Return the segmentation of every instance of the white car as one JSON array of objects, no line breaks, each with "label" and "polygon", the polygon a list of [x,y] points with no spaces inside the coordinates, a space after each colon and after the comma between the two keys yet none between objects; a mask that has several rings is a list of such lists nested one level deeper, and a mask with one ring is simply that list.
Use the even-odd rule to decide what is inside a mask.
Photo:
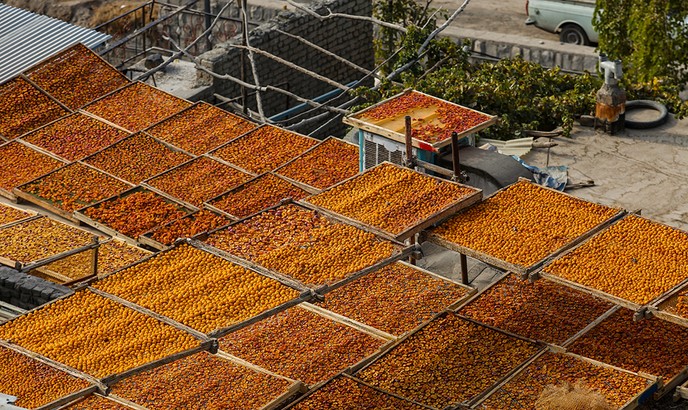
[{"label": "white car", "polygon": [[598,42],[598,34],[594,29],[592,25],[593,16],[596,5],[595,0],[526,0],[526,10],[528,17],[525,24],[535,26],[546,31],[559,34],[561,42],[583,45],[588,45]]}]

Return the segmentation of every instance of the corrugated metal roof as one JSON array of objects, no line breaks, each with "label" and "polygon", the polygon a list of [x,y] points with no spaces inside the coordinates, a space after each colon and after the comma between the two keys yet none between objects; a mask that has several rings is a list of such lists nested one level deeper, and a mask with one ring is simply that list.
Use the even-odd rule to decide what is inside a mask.
[{"label": "corrugated metal roof", "polygon": [[42,60],[74,44],[80,42],[90,48],[97,47],[109,39],[110,35],[74,25],[46,16],[34,13],[0,3],[0,84]]}]

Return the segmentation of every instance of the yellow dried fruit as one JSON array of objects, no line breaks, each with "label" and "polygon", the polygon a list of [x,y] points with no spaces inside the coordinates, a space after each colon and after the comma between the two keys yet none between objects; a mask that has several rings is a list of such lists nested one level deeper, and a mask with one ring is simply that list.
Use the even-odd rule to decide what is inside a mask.
[{"label": "yellow dried fruit", "polygon": [[4,225],[24,219],[31,217],[32,215],[31,213],[9,206],[4,204],[0,204],[0,226]]},{"label": "yellow dried fruit", "polygon": [[95,283],[94,287],[132,302],[175,320],[201,332],[206,333],[241,322],[298,297],[299,292],[278,282],[204,251],[182,244],[177,247]]},{"label": "yellow dried fruit", "polygon": [[641,305],[649,303],[688,278],[688,234],[668,226],[633,215],[629,215],[623,219],[589,240],[572,252],[556,260],[545,268],[545,272]]},{"label": "yellow dried fruit", "polygon": [[330,187],[357,174],[359,170],[359,151],[358,147],[333,137],[330,137],[314,148],[276,171],[279,174],[294,180],[322,190]]},{"label": "yellow dried fruit", "polygon": [[401,233],[406,229],[417,225],[441,210],[476,193],[476,189],[446,181],[442,181],[415,171],[392,164],[384,163],[336,187],[308,199],[310,203],[364,223],[395,235]]},{"label": "yellow dried fruit", "polygon": [[195,155],[201,155],[230,141],[255,128],[257,124],[204,102],[200,102],[146,130],[152,135]]},{"label": "yellow dried fruit", "polygon": [[548,385],[558,385],[565,382],[572,384],[581,383],[593,391],[601,393],[614,408],[621,408],[637,395],[647,388],[648,380],[641,377],[613,369],[597,366],[569,355],[548,353],[544,355],[525,368],[521,373],[502,387],[479,407],[486,410],[509,409],[517,409],[530,410],[536,408],[535,404],[543,391]]},{"label": "yellow dried fruit", "polygon": [[431,232],[441,239],[513,264],[525,267],[530,267],[615,215],[619,210],[585,201],[524,181],[519,181],[481,203],[458,214],[442,224]]},{"label": "yellow dried fruit", "polygon": [[174,114],[191,105],[188,101],[173,96],[158,89],[141,82],[136,82],[122,88],[103,98],[86,105],[83,109],[102,118],[133,132],[139,131],[156,123]]},{"label": "yellow dried fruit", "polygon": [[3,160],[0,164],[0,188],[10,191],[14,188],[61,167],[65,165],[65,163],[35,150],[17,141],[13,141],[0,146],[0,156]]},{"label": "yellow dried fruit", "polygon": [[394,255],[396,249],[392,242],[382,240],[374,235],[349,225],[333,222],[314,211],[290,204],[267,211],[211,234],[206,240],[208,244],[238,256],[255,262],[267,268],[289,276],[309,285],[328,284],[345,278],[351,274],[370,266]]},{"label": "yellow dried fruit", "polygon": [[287,391],[290,383],[284,379],[254,370],[220,357],[201,352],[125,379],[113,386],[112,393],[152,410],[181,409],[217,410],[232,409],[261,409]]},{"label": "yellow dried fruit", "polygon": [[327,379],[372,354],[386,342],[382,339],[378,339],[345,325],[338,323],[297,306],[220,338],[220,349],[278,374],[313,385]]},{"label": "yellow dried fruit", "polygon": [[16,406],[33,409],[47,404],[83,389],[89,387],[89,383],[27,356],[4,347],[0,347],[0,392],[17,397]]},{"label": "yellow dried fruit", "polygon": [[513,274],[510,275],[480,295],[481,296],[462,308],[459,313],[483,323],[529,338],[560,345],[598,318],[612,307],[611,303],[568,287],[544,280],[540,280],[533,283],[520,279]]},{"label": "yellow dried fruit", "polygon": [[538,346],[463,319],[451,313],[435,319],[419,331],[410,336],[368,367],[357,373],[357,377],[376,387],[432,407],[441,408],[469,400],[486,390],[532,356],[539,350]]},{"label": "yellow dried fruit", "polygon": [[336,313],[358,321],[393,335],[400,335],[413,329],[450,305],[468,295],[468,289],[457,284],[434,277],[409,265],[394,263],[353,281],[326,294],[323,302],[318,303],[319,306]]},{"label": "yellow dried fruit", "polygon": [[0,326],[0,339],[7,340],[25,348],[99,378],[125,371],[200,345],[200,341],[180,330],[89,291],[84,290],[50,304],[43,308],[17,318]]}]

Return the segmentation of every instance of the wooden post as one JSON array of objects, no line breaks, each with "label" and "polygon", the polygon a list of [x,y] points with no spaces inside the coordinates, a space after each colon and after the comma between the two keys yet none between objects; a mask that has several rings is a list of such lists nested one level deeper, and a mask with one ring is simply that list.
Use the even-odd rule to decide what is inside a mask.
[{"label": "wooden post", "polygon": [[405,142],[406,160],[405,166],[411,168],[413,165],[412,141],[412,139],[411,116],[405,116]]},{"label": "wooden post", "polygon": [[461,282],[464,286],[469,284],[468,272],[467,263],[467,258],[465,254],[461,253],[460,256],[461,273],[462,279],[461,277]]},{"label": "wooden post", "polygon": [[461,181],[461,174],[459,162],[458,134],[456,132],[452,132],[451,137],[452,157],[452,161],[454,176],[454,181]]},{"label": "wooden post", "polygon": [[[412,255],[414,255],[413,251],[409,257],[409,263],[415,266],[417,262],[416,258]],[[416,243],[416,235],[412,235],[409,239],[409,245],[414,246]]]}]

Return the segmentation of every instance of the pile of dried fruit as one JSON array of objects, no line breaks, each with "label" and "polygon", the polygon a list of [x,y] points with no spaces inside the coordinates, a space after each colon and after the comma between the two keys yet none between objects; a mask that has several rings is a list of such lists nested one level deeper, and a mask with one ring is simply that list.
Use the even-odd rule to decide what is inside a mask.
[{"label": "pile of dried fruit", "polygon": [[450,205],[467,198],[477,192],[474,188],[463,186],[446,181],[442,181],[409,169],[392,164],[382,164],[359,176],[330,190],[308,199],[310,203],[330,210],[393,234],[399,234],[408,228],[418,224]]},{"label": "pile of dried fruit", "polygon": [[70,213],[74,211],[123,192],[131,187],[131,185],[81,163],[75,162],[60,169],[46,176],[19,187],[18,189],[41,199],[49,202],[56,207]]},{"label": "pile of dried fruit", "polygon": [[541,280],[531,283],[518,279],[515,274],[510,275],[486,291],[478,298],[460,310],[461,314],[478,321],[528,338],[535,339],[554,344],[561,344],[614,306],[610,303],[582,292],[545,280]]},{"label": "pile of dried fruit", "polygon": [[255,128],[256,124],[207,103],[201,102],[169,118],[147,130],[150,134],[195,155],[201,155]]},{"label": "pile of dried fruit", "polygon": [[621,408],[634,397],[644,391],[647,387],[648,380],[641,377],[609,368],[600,367],[572,356],[558,354],[546,353],[523,370],[520,374],[510,381],[481,405],[480,409],[519,409],[528,410],[536,408],[535,404],[545,387],[552,385],[556,386],[566,382],[572,384],[581,383],[591,389],[603,395],[614,408]]},{"label": "pile of dried fruit", "polygon": [[102,396],[93,394],[94,395],[90,395],[84,399],[79,401],[64,408],[64,410],[131,410],[132,408],[124,405],[112,400]]},{"label": "pile of dried fruit", "polygon": [[357,146],[342,141],[332,136],[314,148],[278,170],[279,174],[319,189],[326,189],[359,173],[359,150]]},{"label": "pile of dried fruit", "polygon": [[131,238],[136,238],[140,235],[156,227],[184,216],[188,213],[178,205],[153,192],[141,190],[95,205],[84,210],[84,214],[90,218]]},{"label": "pile of dried fruit", "polygon": [[[149,252],[117,240],[112,240],[98,246],[98,276],[101,277],[142,259],[150,254]],[[94,250],[88,250],[59,260],[49,264],[44,267],[46,269],[64,276],[68,277],[73,280],[81,279],[92,274],[92,259]]]},{"label": "pile of dried fruit", "polygon": [[434,235],[442,239],[516,265],[527,267],[531,266],[618,213],[618,209],[606,207],[579,199],[524,181],[519,181],[481,203],[462,212],[433,230]]},{"label": "pile of dried fruit", "polygon": [[91,244],[93,235],[80,229],[58,222],[46,217],[35,219],[9,227],[0,230],[0,256],[15,261],[23,263],[33,262],[77,248]]},{"label": "pile of dried fruit", "polygon": [[466,288],[448,281],[436,278],[409,265],[395,263],[364,276],[344,286],[327,293],[323,302],[317,304],[321,307],[371,326],[375,328],[394,335],[400,335],[416,327],[453,303],[466,296],[469,292]]},{"label": "pile of dried fruit", "polygon": [[84,107],[85,110],[120,126],[130,131],[135,132],[148,127],[170,116],[191,105],[188,101],[173,96],[144,83],[136,82]]},{"label": "pile of dried fruit", "polygon": [[80,291],[71,296],[52,303],[28,315],[21,316],[0,326],[0,339],[9,340],[18,345],[99,378],[122,372],[194,347],[201,343],[190,335],[143,314],[88,291]]},{"label": "pile of dried fruit", "polygon": [[338,376],[333,379],[322,386],[292,408],[294,410],[337,410],[360,409],[399,410],[421,410],[426,408],[406,401],[370,387],[364,384],[347,377],[342,376]]},{"label": "pile of dried fruit", "polygon": [[13,139],[70,113],[67,109],[63,107],[20,76],[0,85],[0,135],[8,139]]},{"label": "pile of dried fruit", "polygon": [[385,342],[348,326],[338,323],[297,306],[232,333],[220,339],[220,349],[281,375],[312,385],[323,381],[376,352]]},{"label": "pile of dried fruit", "polygon": [[4,225],[24,219],[32,216],[32,214],[28,212],[9,206],[0,203],[0,226]]},{"label": "pile of dried fruit", "polygon": [[75,113],[50,124],[45,127],[26,135],[21,139],[55,154],[69,161],[79,160],[100,150],[126,137],[129,133],[82,113]]},{"label": "pile of dried fruit", "polygon": [[282,199],[289,198],[297,200],[307,197],[309,193],[297,186],[271,173],[266,173],[239,187],[209,202],[209,204],[239,219],[243,218],[278,204]]},{"label": "pile of dried fruit", "polygon": [[646,304],[659,297],[684,280],[688,278],[688,234],[668,226],[633,215],[629,215],[603,232],[597,235],[572,252],[558,259],[544,269],[548,273],[596,289],[641,305]]},{"label": "pile of dried fruit", "polygon": [[0,146],[0,158],[2,158],[0,165],[0,187],[10,191],[14,188],[25,183],[54,170],[64,165],[64,163],[28,147],[16,141],[13,141]]},{"label": "pile of dried fruit", "polygon": [[128,378],[114,385],[111,393],[152,410],[175,409],[206,409],[210,410],[231,409],[260,409],[283,394],[289,388],[290,382],[272,375],[262,373],[220,357],[201,352]]},{"label": "pile of dried fruit", "polygon": [[299,292],[266,277],[204,251],[183,244],[168,252],[162,253],[146,261],[110,276],[93,285],[96,288],[130,301],[189,326],[201,332],[206,333],[238,323],[298,297]]},{"label": "pile of dried fruit", "polygon": [[211,234],[205,241],[211,245],[243,258],[253,261],[269,269],[285,274],[310,285],[331,283],[392,256],[396,250],[393,244],[352,226],[333,222],[313,211],[294,205],[287,205],[264,212],[242,222]]},{"label": "pile of dried fruit", "polygon": [[356,375],[364,381],[384,390],[435,408],[444,408],[449,405],[469,400],[490,387],[538,351],[537,346],[465,320],[451,313],[435,319],[422,329],[405,340],[372,364]]},{"label": "pile of dried fruit", "polygon": [[359,118],[382,122],[387,119],[402,118],[415,110],[432,108],[437,118],[429,121],[423,118],[412,118],[412,138],[432,143],[444,140],[451,137],[452,132],[461,133],[490,120],[489,116],[476,111],[454,105],[436,98],[412,91],[384,103],[361,114]]},{"label": "pile of dried fruit", "polygon": [[168,224],[155,229],[150,233],[150,237],[154,240],[164,245],[172,245],[177,238],[190,238],[200,233],[207,232],[228,224],[233,222],[228,218],[205,209],[203,209],[197,212],[176,220]]},{"label": "pile of dried fruit", "polygon": [[676,298],[676,302],[675,306],[667,307],[666,310],[676,315],[686,318],[688,318],[688,294],[685,289],[678,294]]},{"label": "pile of dried fruit", "polygon": [[251,179],[252,176],[213,159],[203,156],[193,160],[159,176],[147,181],[148,184],[174,197],[196,206],[200,206],[204,202]]},{"label": "pile of dried fruit", "polygon": [[144,180],[181,164],[191,159],[189,155],[172,149],[144,133],[137,133],[85,159],[84,162],[127,181],[137,184]]},{"label": "pile of dried fruit", "polygon": [[663,377],[665,384],[679,374],[688,364],[688,328],[656,318],[633,322],[634,311],[626,309],[620,309],[569,346],[568,350],[574,353],[634,372],[640,372]]},{"label": "pile of dried fruit", "polygon": [[116,89],[129,84],[128,80],[118,71],[85,46],[81,44],[77,44],[27,72],[26,75],[39,86],[71,109],[76,109]]},{"label": "pile of dried fruit", "polygon": [[301,154],[309,148],[316,144],[317,140],[276,127],[269,125],[264,125],[233,141],[215,150],[211,154],[239,167],[255,174],[260,174],[275,169]]},{"label": "pile of dried fruit", "polygon": [[0,347],[0,392],[18,397],[16,405],[25,408],[36,408],[88,387],[89,383],[84,380],[78,379],[68,374],[29,357],[4,347]]}]

